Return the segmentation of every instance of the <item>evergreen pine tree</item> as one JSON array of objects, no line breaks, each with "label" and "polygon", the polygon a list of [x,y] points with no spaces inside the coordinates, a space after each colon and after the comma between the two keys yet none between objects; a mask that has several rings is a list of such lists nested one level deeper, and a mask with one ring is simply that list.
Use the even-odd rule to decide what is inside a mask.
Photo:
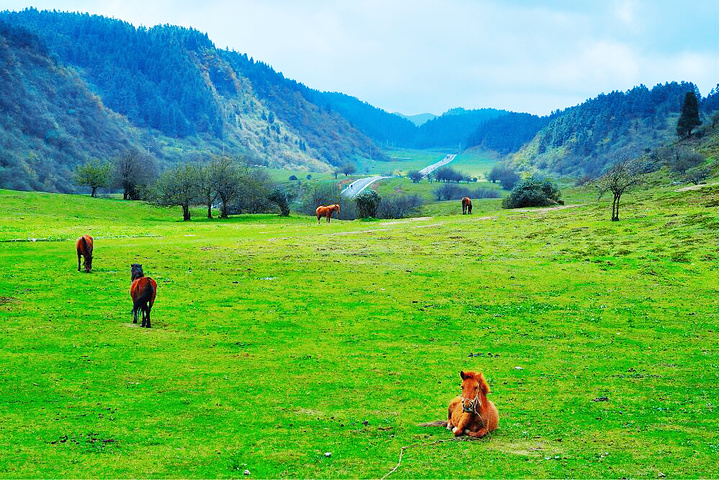
[{"label": "evergreen pine tree", "polygon": [[682,112],[677,125],[677,133],[679,137],[684,138],[691,136],[692,130],[702,123],[699,117],[699,110],[698,101],[694,92],[690,91],[686,93],[682,109]]}]

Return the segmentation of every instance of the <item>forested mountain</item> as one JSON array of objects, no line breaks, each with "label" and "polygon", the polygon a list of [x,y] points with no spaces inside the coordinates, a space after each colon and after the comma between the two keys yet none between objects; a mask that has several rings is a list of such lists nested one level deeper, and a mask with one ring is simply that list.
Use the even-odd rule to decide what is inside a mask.
[{"label": "forested mountain", "polygon": [[[169,26],[138,28],[124,22],[93,15],[27,10],[20,12],[1,12],[0,20],[7,25],[4,30],[15,32],[3,41],[7,58],[26,55],[19,40],[35,45],[35,57],[43,56],[54,68],[38,68],[42,62],[8,62],[3,71],[16,80],[5,84],[4,119],[2,136],[20,141],[10,152],[14,158],[25,158],[43,150],[44,164],[67,160],[56,181],[43,182],[45,189],[65,191],[73,189],[68,181],[71,167],[93,155],[105,160],[116,154],[118,139],[134,137],[138,145],[165,162],[180,159],[183,153],[250,155],[258,162],[274,166],[323,170],[360,156],[382,159],[383,155],[370,138],[352,126],[340,115],[310,102],[302,92],[307,88],[282,76],[267,65],[239,53],[216,49],[207,35],[191,29]],[[43,145],[32,147],[22,138],[29,133],[11,128],[24,121],[13,115],[22,112],[25,117],[37,115],[30,123],[41,125],[48,117],[36,108],[23,109],[17,104],[10,108],[9,103],[25,101],[27,105],[47,104],[44,110],[61,110],[64,100],[57,75],[71,76],[106,113],[107,119],[95,127],[106,129],[93,137],[79,137],[68,134],[64,142],[95,142],[95,149],[78,148],[71,156],[48,132],[32,132],[42,137]],[[69,130],[64,118],[54,118],[59,128],[49,129],[61,133]],[[78,118],[92,118],[93,113],[75,107]],[[31,102],[22,92],[37,94]],[[51,171],[55,168],[49,165],[41,169]],[[32,188],[41,188],[31,181]]]},{"label": "forested mountain", "polygon": [[45,44],[37,37],[23,29],[0,22],[0,188],[29,189],[68,192],[74,189],[69,180],[72,170],[80,159],[109,157],[134,146],[141,148],[140,139],[132,134],[128,124],[122,117],[107,109],[96,95],[89,91],[85,84],[73,70],[62,67],[50,53]]},{"label": "forested mountain", "polygon": [[[358,158],[386,159],[379,146],[452,149],[476,146],[505,155],[514,165],[561,174],[597,174],[618,155],[633,155],[674,139],[676,122],[685,93],[696,88],[692,83],[667,83],[650,89],[640,86],[626,92],[611,92],[546,117],[488,109],[471,110],[455,109],[417,126],[408,120],[341,93],[318,91],[283,76],[268,65],[233,51],[217,49],[207,35],[191,29],[165,25],[139,29],[125,22],[93,15],[29,10],[0,13],[0,187],[57,191],[74,191],[70,178],[74,167],[92,158],[110,159],[131,148],[144,150],[165,165],[187,158],[206,157],[222,153],[270,166],[322,171]],[[696,92],[705,114],[719,109],[719,86],[704,99]]]},{"label": "forested mountain", "polygon": [[493,150],[505,155],[518,151],[549,123],[552,117],[548,116],[542,117],[525,113],[512,113],[508,114],[483,123],[468,137],[467,147],[481,147],[487,150]]},{"label": "forested mountain", "polygon": [[[651,90],[642,85],[625,92],[614,91],[609,94],[602,94],[579,105],[554,114],[544,119],[548,123],[510,159],[517,166],[538,169],[562,175],[598,175],[610,163],[621,157],[632,157],[676,139],[676,124],[686,92],[695,91],[698,98],[702,98],[694,84],[673,82],[655,86]],[[701,104],[706,112],[714,111],[718,102],[719,93],[716,88]],[[490,144],[482,144],[492,149]]]}]

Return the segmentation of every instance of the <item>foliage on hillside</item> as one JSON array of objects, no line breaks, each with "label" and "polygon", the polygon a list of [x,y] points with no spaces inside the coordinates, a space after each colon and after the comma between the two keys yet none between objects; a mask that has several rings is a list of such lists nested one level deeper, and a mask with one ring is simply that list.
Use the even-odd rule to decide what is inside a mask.
[{"label": "foliage on hillside", "polygon": [[479,146],[488,150],[494,150],[501,154],[506,155],[517,151],[528,142],[543,128],[549,123],[552,117],[541,117],[525,113],[517,113],[513,112],[481,124],[468,138],[467,147]]},{"label": "foliage on hillside", "polygon": [[[686,93],[693,90],[700,99],[697,87],[691,83],[672,82],[656,86],[650,90],[642,85],[625,92],[614,92],[603,94],[580,105],[555,114],[554,118],[526,145],[512,159],[513,164],[526,169],[537,169],[565,175],[599,175],[613,158],[636,156],[676,139],[676,122]],[[703,108],[710,109],[716,102],[717,93],[715,88],[703,102]]]},{"label": "foliage on hillside", "polygon": [[76,166],[88,159],[112,156],[137,143],[137,139],[128,131],[126,122],[103,106],[101,100],[90,91],[74,71],[58,64],[41,40],[24,29],[0,22],[0,83],[3,89],[0,98],[0,187],[26,190],[31,189],[50,191],[69,192],[75,190],[70,179]]},{"label": "foliage on hillside", "polygon": [[[75,69],[99,96],[105,106],[123,115],[159,158],[173,155],[166,147],[170,145],[180,150],[232,154],[251,154],[264,163],[279,167],[310,168],[321,171],[357,157],[382,158],[382,154],[367,136],[351,126],[344,118],[313,104],[300,94],[302,86],[285,78],[270,67],[238,53],[217,50],[207,36],[195,30],[165,25],[151,28],[136,28],[125,22],[93,15],[42,11],[28,9],[21,12],[1,12],[0,18],[34,32],[43,41],[46,54],[57,58],[68,71]],[[34,81],[41,83],[54,72],[45,72]],[[51,88],[48,99],[57,99]]]}]

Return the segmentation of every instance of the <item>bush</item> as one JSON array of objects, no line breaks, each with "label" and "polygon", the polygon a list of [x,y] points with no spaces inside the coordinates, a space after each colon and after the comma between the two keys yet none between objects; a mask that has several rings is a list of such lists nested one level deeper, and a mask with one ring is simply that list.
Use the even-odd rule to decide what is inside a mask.
[{"label": "bush", "polygon": [[377,212],[377,218],[390,219],[403,218],[416,215],[423,204],[422,198],[418,195],[403,195],[399,196],[393,196],[383,197],[380,202]]},{"label": "bush", "polygon": [[367,190],[356,197],[355,202],[357,206],[357,212],[358,218],[377,218],[377,212],[382,198],[373,190]]},{"label": "bush", "polygon": [[443,184],[434,191],[435,198],[439,201],[446,200],[457,200],[466,196],[474,199],[489,198],[499,198],[501,195],[497,190],[484,188],[477,188],[473,190],[454,184]]},{"label": "bush", "polygon": [[423,176],[420,172],[416,170],[411,170],[407,175],[407,177],[411,179],[413,183],[419,183],[421,180]]},{"label": "bush", "polygon": [[487,180],[493,183],[499,181],[503,189],[507,190],[511,190],[520,179],[520,177],[518,173],[509,167],[502,164],[496,164],[487,175]]},{"label": "bush", "polygon": [[502,207],[507,209],[528,207],[545,206],[560,204],[564,203],[561,199],[561,193],[556,185],[550,181],[532,177],[517,183],[508,196],[503,199]]}]

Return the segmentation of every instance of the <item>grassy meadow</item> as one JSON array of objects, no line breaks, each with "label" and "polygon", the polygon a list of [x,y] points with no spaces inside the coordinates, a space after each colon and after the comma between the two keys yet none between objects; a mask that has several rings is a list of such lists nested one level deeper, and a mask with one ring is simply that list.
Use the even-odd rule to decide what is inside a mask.
[{"label": "grassy meadow", "polygon": [[[258,215],[207,221],[198,208],[192,222],[180,222],[180,211],[118,200],[0,190],[0,419],[0,478],[161,477],[248,477],[380,478],[396,466],[401,447],[409,445],[400,467],[388,478],[507,477],[658,478],[719,477],[719,300],[717,186],[685,191],[666,186],[624,196],[620,222],[609,222],[610,206],[583,189],[564,193],[569,208],[502,211],[495,200],[480,201],[473,216],[460,216],[458,201],[425,206],[427,217],[392,221],[336,221],[318,224],[313,217]],[[481,370],[487,376],[500,416],[500,428],[485,440],[455,442],[445,429],[417,426],[444,417],[449,400],[459,392],[459,370]],[[159,286],[150,330],[131,324],[130,266],[139,262]],[[73,241],[84,232],[96,237],[93,273],[78,273]]]}]

